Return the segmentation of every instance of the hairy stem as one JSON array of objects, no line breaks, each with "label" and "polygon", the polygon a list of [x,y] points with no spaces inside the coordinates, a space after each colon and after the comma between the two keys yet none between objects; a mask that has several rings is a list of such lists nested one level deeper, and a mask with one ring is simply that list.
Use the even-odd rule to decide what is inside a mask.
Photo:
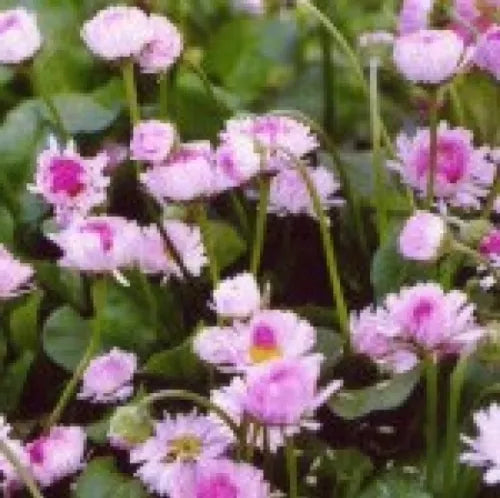
[{"label": "hairy stem", "polygon": [[254,243],[252,252],[250,270],[257,277],[260,267],[264,245],[267,221],[267,214],[270,192],[270,182],[267,177],[261,176],[259,179],[259,202],[256,222]]}]

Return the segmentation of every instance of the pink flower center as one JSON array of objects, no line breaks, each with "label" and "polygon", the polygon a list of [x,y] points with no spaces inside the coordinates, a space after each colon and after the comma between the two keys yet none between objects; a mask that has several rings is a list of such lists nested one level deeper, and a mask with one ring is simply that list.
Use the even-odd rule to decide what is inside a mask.
[{"label": "pink flower center", "polygon": [[420,327],[427,320],[428,320],[432,313],[434,308],[433,304],[430,300],[423,299],[418,302],[414,308],[412,313],[414,321],[417,327]]},{"label": "pink flower center", "polygon": [[12,15],[4,17],[4,18],[0,20],[0,33],[4,33],[6,32],[18,24],[18,20],[16,15],[12,14]]},{"label": "pink flower center", "polygon": [[102,248],[105,251],[110,251],[113,245],[113,232],[109,224],[105,222],[96,221],[94,222],[90,222],[85,225],[84,231],[95,233],[99,236]]},{"label": "pink flower center", "polygon": [[[465,173],[467,159],[465,150],[460,144],[448,140],[442,139],[438,141],[437,152],[437,175],[450,184],[456,184],[462,179]],[[418,173],[419,177],[426,177],[430,168],[430,151],[428,148],[422,155],[418,165]]]},{"label": "pink flower center", "polygon": [[84,169],[78,161],[63,157],[52,159],[50,167],[50,172],[52,176],[52,191],[55,193],[63,192],[71,197],[77,196],[84,188],[84,184],[82,181],[82,177]]},{"label": "pink flower center", "polygon": [[481,242],[480,247],[480,252],[484,255],[500,255],[500,231],[495,231],[490,234]]},{"label": "pink flower center", "polygon": [[44,450],[45,438],[41,437],[32,443],[28,446],[28,452],[30,459],[31,463],[39,465],[43,463],[44,459]]},{"label": "pink flower center", "polygon": [[211,478],[201,482],[197,489],[196,498],[238,498],[238,489],[230,480],[228,476],[223,474],[218,474]]},{"label": "pink flower center", "polygon": [[252,342],[253,344],[250,350],[250,357],[254,363],[261,363],[281,357],[281,351],[276,340],[275,334],[272,328],[264,324],[259,324],[254,328],[253,333]]}]

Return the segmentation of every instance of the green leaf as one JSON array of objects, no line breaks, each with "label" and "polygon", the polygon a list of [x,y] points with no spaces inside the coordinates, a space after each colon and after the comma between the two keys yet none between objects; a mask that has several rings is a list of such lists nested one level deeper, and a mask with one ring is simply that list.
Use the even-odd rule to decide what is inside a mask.
[{"label": "green leaf", "polygon": [[219,221],[210,221],[209,226],[211,239],[214,243],[215,255],[219,268],[222,270],[234,263],[243,255],[246,249],[246,243],[237,231],[232,226],[227,223]]},{"label": "green leaf", "polygon": [[38,314],[43,295],[43,291],[35,291],[28,295],[24,303],[13,310],[10,316],[10,338],[15,348],[19,351],[23,351],[27,350],[36,351],[38,347]]},{"label": "green leaf", "polygon": [[147,498],[148,495],[142,486],[140,482],[120,473],[117,468],[115,461],[112,457],[100,457],[91,461],[76,482],[76,487],[73,496],[76,498]]},{"label": "green leaf", "polygon": [[43,329],[43,347],[48,357],[57,364],[67,370],[72,371],[77,366],[85,351],[90,338],[90,324],[68,306],[64,306],[54,311],[49,317],[45,323]]},{"label": "green leaf", "polygon": [[97,102],[91,95],[72,93],[70,94],[61,94],[54,97],[53,101],[66,130],[71,134],[78,134],[93,133],[104,130],[110,126],[117,117],[119,110],[105,107]]},{"label": "green leaf", "polygon": [[9,210],[5,206],[0,206],[0,243],[10,246],[14,243],[14,220]]},{"label": "green leaf", "polygon": [[325,356],[325,360],[321,367],[325,370],[331,368],[342,358],[343,352],[344,341],[342,337],[339,333],[327,328],[316,328],[317,333],[316,350]]},{"label": "green leaf", "polygon": [[153,354],[146,363],[144,369],[148,373],[158,375],[170,380],[187,381],[192,382],[203,378],[206,373],[206,369],[194,353],[192,349],[192,339],[190,338],[179,346]]},{"label": "green leaf", "polygon": [[386,410],[390,410],[398,407],[404,403],[412,393],[420,378],[422,370],[418,367],[403,374],[399,374],[387,380],[382,381],[372,386],[366,388],[353,390],[343,390],[331,398],[328,403],[329,408],[337,415],[345,419],[350,420],[356,419],[365,416],[374,411]]},{"label": "green leaf", "polygon": [[9,413],[13,411],[17,408],[31,367],[34,359],[34,354],[30,351],[25,351],[17,361],[10,365],[8,367],[0,378],[0,411],[4,413]]},{"label": "green leaf", "polygon": [[419,480],[415,475],[405,474],[399,470],[395,470],[389,472],[376,480],[363,492],[359,496],[359,498],[432,498],[432,495],[425,491],[422,478]]},{"label": "green leaf", "polygon": [[87,435],[92,442],[96,444],[105,444],[108,439],[109,424],[112,413],[107,415],[102,419],[88,425],[85,430],[86,430]]}]

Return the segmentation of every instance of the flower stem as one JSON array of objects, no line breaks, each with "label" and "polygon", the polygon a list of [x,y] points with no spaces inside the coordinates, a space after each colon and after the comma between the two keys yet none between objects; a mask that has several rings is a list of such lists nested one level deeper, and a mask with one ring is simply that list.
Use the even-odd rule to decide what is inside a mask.
[{"label": "flower stem", "polygon": [[268,177],[261,176],[259,179],[260,186],[259,187],[259,201],[257,217],[255,231],[255,235],[250,268],[251,272],[257,277],[261,263],[264,244],[267,221],[267,214],[270,192],[270,181]]},{"label": "flower stem", "polygon": [[427,185],[426,208],[430,210],[434,199],[435,179],[437,171],[437,167],[438,123],[438,89],[431,90],[430,106],[429,125],[430,142],[429,159],[430,162],[429,167],[429,172]]},{"label": "flower stem", "polygon": [[429,491],[433,491],[434,481],[434,474],[437,458],[437,425],[438,421],[437,408],[438,370],[437,362],[430,356],[425,359],[426,393],[426,449],[427,453],[426,460],[426,478]]},{"label": "flower stem", "polygon": [[102,314],[106,300],[106,285],[107,287],[106,276],[95,281],[93,289],[93,296],[95,315],[92,325],[91,336],[86,350],[83,355],[70,380],[66,385],[54,409],[48,418],[44,426],[45,430],[49,430],[53,426],[57,424],[61,418],[67,405],[73,397],[77,387],[78,383],[81,379],[88,365],[98,349],[101,341],[102,325]]},{"label": "flower stem", "polygon": [[4,456],[14,469],[23,482],[33,498],[43,498],[43,495],[40,490],[30,470],[23,465],[18,459],[15,454],[4,440],[0,439],[0,453],[4,455]]},{"label": "flower stem", "polygon": [[131,124],[134,125],[140,121],[140,110],[135,80],[134,67],[134,61],[131,59],[127,59],[122,66],[122,75],[125,89]]},{"label": "flower stem", "polygon": [[296,160],[297,167],[305,183],[313,204],[314,211],[318,219],[325,257],[329,275],[332,292],[340,327],[345,343],[346,350],[349,350],[350,339],[349,330],[349,317],[339,273],[335,249],[329,226],[329,220],[322,206],[315,187],[303,162],[299,160]]},{"label": "flower stem", "polygon": [[203,408],[213,412],[231,429],[237,439],[240,440],[241,434],[240,427],[234,421],[225,411],[208,399],[202,396],[192,392],[183,390],[162,390],[148,395],[139,401],[140,406],[145,407],[159,401],[168,400],[189,401]]},{"label": "flower stem", "polygon": [[[334,84],[333,80],[334,76],[332,60],[332,48],[330,36],[328,32],[324,26],[320,26],[319,33],[322,53],[323,91],[323,98],[324,116],[323,120],[325,129],[329,132],[333,131],[335,123],[334,122],[334,104],[333,100]],[[321,6],[325,9],[327,9],[329,4],[328,0],[321,0]]]},{"label": "flower stem", "polygon": [[205,203],[199,202],[196,207],[197,220],[202,234],[203,240],[207,253],[211,278],[214,288],[219,281],[219,271],[218,264],[215,252],[214,242],[209,224],[209,222]]},{"label": "flower stem", "polygon": [[372,144],[372,156],[374,172],[375,188],[376,215],[379,238],[381,243],[386,239],[388,222],[385,204],[384,179],[384,169],[381,142],[380,113],[378,79],[379,59],[373,56],[370,60],[370,113]]},{"label": "flower stem", "polygon": [[446,447],[444,470],[445,497],[453,498],[454,494],[453,488],[455,484],[457,475],[457,462],[458,422],[458,414],[463,386],[468,364],[468,359],[467,355],[462,355],[459,359],[450,380],[450,389],[447,420]]},{"label": "flower stem", "polygon": [[292,436],[288,437],[286,441],[286,448],[285,448],[287,468],[289,483],[289,489],[288,498],[298,498],[298,478],[297,461],[297,457]]}]

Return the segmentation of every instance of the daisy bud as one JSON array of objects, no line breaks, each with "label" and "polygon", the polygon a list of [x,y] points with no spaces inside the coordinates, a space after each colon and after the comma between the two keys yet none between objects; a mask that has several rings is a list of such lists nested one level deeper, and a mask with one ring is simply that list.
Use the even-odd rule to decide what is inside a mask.
[{"label": "daisy bud", "polygon": [[476,248],[492,230],[493,228],[492,224],[488,220],[480,219],[475,220],[467,221],[460,227],[460,239],[466,244],[471,247]]},{"label": "daisy bud", "polygon": [[120,448],[126,449],[134,447],[146,441],[151,435],[153,431],[153,423],[148,409],[139,405],[132,404],[123,406],[117,408],[110,420],[108,436],[113,446]]},{"label": "daisy bud", "polygon": [[397,38],[395,42],[393,55],[395,64],[400,72],[411,82],[423,84],[440,84],[451,78],[458,70],[465,49],[464,42],[451,30],[429,30],[425,29]]},{"label": "daisy bud", "polygon": [[435,0],[404,0],[399,16],[398,30],[401,35],[412,33],[428,27],[432,10],[434,5]]},{"label": "daisy bud", "polygon": [[429,212],[421,211],[417,211],[412,217],[408,219],[399,237],[399,252],[407,259],[419,261],[435,261],[441,255],[447,231],[446,224],[441,217]]},{"label": "daisy bud", "polygon": [[139,161],[146,161],[154,163],[158,163],[166,160],[169,154],[172,149],[176,139],[176,132],[174,127],[169,123],[153,120],[141,122],[134,127],[132,139],[130,145],[131,155],[132,159]]}]

